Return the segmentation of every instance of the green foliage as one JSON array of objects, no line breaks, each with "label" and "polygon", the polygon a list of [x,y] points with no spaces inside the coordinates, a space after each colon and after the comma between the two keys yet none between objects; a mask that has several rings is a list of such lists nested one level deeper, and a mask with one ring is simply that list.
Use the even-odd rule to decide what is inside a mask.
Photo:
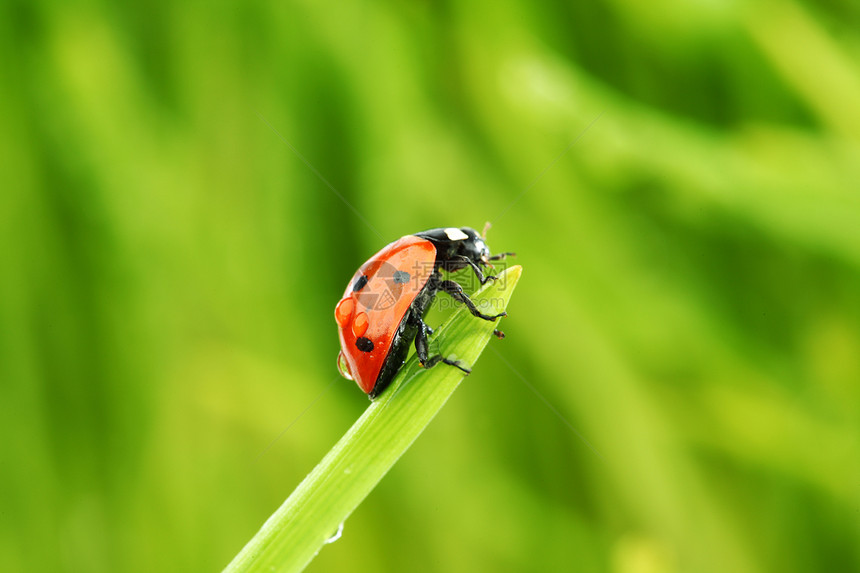
[{"label": "green foliage", "polygon": [[[354,384],[337,381],[334,306],[355,268],[390,240],[429,227],[493,223],[488,242],[497,251],[515,251],[528,272],[504,325],[508,338],[488,351],[437,419],[349,519],[342,539],[319,554],[307,571],[412,571],[798,572],[859,570],[860,394],[860,17],[856,2],[769,2],[437,3],[299,2],[72,4],[12,0],[0,6],[0,431],[0,563],[9,571],[209,571],[222,569],[366,408],[367,400]],[[270,125],[328,181],[334,192],[285,145]],[[567,427],[569,423],[594,446],[600,458]],[[600,119],[563,155],[558,157],[598,115]],[[567,421],[560,420],[529,385]]]}]

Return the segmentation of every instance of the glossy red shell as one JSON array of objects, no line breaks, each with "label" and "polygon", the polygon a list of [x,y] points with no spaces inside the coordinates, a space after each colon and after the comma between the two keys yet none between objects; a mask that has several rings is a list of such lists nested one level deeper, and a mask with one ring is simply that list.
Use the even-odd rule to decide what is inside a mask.
[{"label": "glossy red shell", "polygon": [[335,318],[338,325],[341,346],[350,374],[364,392],[369,393],[373,390],[386,357],[391,347],[393,336],[416,297],[432,274],[436,256],[436,249],[430,241],[416,236],[406,236],[386,246],[360,267],[351,280],[335,310]]}]

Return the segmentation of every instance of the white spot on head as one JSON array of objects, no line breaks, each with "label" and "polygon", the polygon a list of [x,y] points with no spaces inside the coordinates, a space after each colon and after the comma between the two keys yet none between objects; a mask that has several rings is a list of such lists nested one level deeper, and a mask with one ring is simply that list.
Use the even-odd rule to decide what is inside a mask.
[{"label": "white spot on head", "polygon": [[453,241],[464,240],[469,238],[467,234],[457,228],[445,228],[444,231],[448,238]]}]

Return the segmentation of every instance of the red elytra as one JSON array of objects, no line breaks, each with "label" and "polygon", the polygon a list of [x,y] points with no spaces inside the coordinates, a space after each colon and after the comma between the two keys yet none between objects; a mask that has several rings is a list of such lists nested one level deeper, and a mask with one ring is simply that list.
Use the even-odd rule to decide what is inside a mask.
[{"label": "red elytra", "polygon": [[[433,273],[437,249],[430,241],[411,235],[393,242],[379,251],[354,274],[334,312],[338,324],[342,353],[341,369],[353,379],[365,393],[370,394],[373,390],[397,330],[414,300]],[[360,350],[359,337],[371,342],[372,350]],[[408,274],[408,280],[395,280],[394,273],[399,272]],[[354,290],[359,281],[364,282],[362,276],[368,279],[358,291]]]}]

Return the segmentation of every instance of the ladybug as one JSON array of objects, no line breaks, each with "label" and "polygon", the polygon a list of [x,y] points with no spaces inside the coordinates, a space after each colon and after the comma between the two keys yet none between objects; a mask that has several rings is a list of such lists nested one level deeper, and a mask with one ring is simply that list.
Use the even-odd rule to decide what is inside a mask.
[{"label": "ladybug", "polygon": [[[503,253],[491,256],[483,235],[468,227],[449,227],[433,229],[405,236],[381,249],[355,272],[335,310],[341,347],[337,362],[340,373],[345,377],[355,381],[371,400],[380,395],[405,363],[410,344],[414,342],[420,364],[428,370],[440,362],[456,367],[468,374],[471,370],[455,360],[439,355],[430,356],[428,352],[428,337],[433,331],[423,320],[436,294],[442,291],[464,304],[475,317],[491,321],[507,315],[503,312],[495,315],[482,314],[457,282],[443,279],[441,271],[451,272],[470,267],[482,285],[498,277],[484,274],[482,267],[492,267],[490,261],[500,260],[515,253]],[[504,334],[495,329],[496,336],[503,338]]]}]

